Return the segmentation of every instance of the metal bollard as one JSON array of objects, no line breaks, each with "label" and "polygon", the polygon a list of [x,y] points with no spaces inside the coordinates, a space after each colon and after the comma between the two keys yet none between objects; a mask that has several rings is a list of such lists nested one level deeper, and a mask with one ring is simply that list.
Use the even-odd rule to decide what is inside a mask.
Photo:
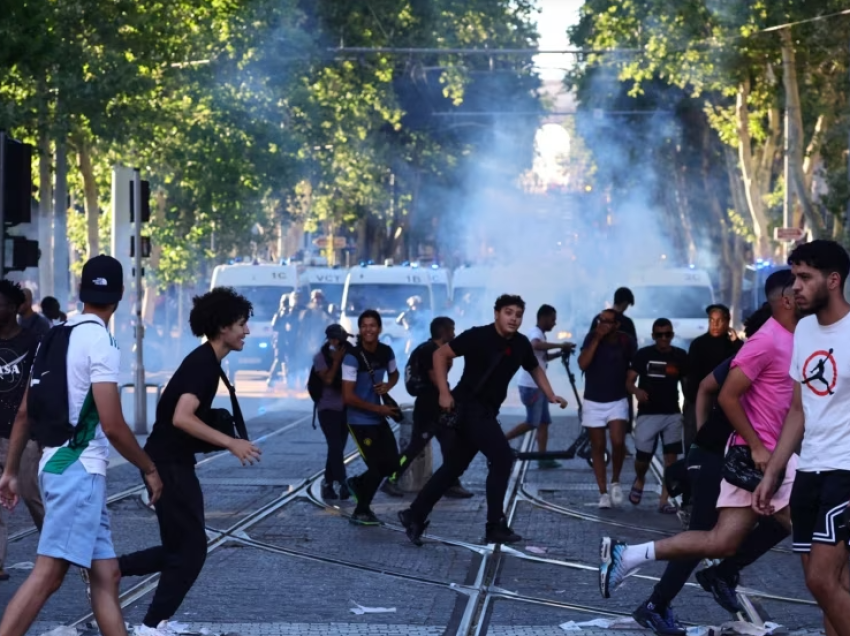
[{"label": "metal bollard", "polygon": [[[402,476],[398,485],[403,492],[419,492],[432,475],[433,469],[433,460],[431,443],[414,459],[409,467]],[[408,445],[412,436],[413,430],[412,413],[408,411],[405,418],[399,425],[399,439],[400,451],[404,450]]]}]

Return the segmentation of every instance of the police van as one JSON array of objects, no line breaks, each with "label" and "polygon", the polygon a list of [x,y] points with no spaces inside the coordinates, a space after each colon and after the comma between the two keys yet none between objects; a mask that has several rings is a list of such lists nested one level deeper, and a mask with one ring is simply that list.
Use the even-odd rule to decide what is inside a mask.
[{"label": "police van", "polygon": [[664,317],[671,320],[675,336],[674,345],[687,349],[691,341],[707,332],[708,324],[706,308],[715,302],[715,296],[709,275],[706,271],[689,268],[673,268],[648,270],[634,274],[628,281],[628,287],[634,292],[635,304],[626,313],[635,323],[639,346],[647,346],[653,342],[651,336],[653,323],[657,318]]},{"label": "police van", "polygon": [[309,294],[309,288],[303,277],[303,267],[294,265],[261,263],[236,263],[216,266],[212,274],[211,288],[223,286],[232,287],[252,303],[254,315],[249,322],[250,336],[246,339],[243,351],[228,357],[230,369],[228,375],[234,377],[236,368],[268,371],[273,360],[272,333],[271,323],[281,304],[281,297],[298,289],[304,293]]},{"label": "police van", "polygon": [[408,335],[404,327],[396,323],[396,319],[408,309],[407,299],[419,295],[423,304],[422,309],[430,321],[434,305],[428,270],[406,266],[394,266],[390,260],[383,265],[362,264],[358,267],[353,267],[347,274],[343,293],[340,323],[349,333],[358,334],[357,320],[360,314],[367,309],[375,309],[381,315],[383,327],[381,339],[385,342],[402,341],[406,340]]}]

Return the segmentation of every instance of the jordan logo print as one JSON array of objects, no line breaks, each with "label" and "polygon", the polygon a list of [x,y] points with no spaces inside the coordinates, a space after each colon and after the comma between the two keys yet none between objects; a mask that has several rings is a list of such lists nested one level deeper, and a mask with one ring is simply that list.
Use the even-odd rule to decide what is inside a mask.
[{"label": "jordan logo print", "polygon": [[806,359],[803,368],[803,380],[802,384],[810,389],[815,395],[822,397],[833,395],[837,379],[837,366],[833,354],[833,350],[831,347],[828,351],[820,350],[813,353]]}]

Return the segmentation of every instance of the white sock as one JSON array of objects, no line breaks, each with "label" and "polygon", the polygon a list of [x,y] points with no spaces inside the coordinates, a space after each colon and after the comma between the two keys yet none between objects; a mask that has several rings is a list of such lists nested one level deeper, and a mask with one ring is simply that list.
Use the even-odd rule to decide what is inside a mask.
[{"label": "white sock", "polygon": [[655,560],[655,549],[654,542],[641,544],[627,546],[622,557],[622,562],[625,568],[630,570],[647,562]]}]

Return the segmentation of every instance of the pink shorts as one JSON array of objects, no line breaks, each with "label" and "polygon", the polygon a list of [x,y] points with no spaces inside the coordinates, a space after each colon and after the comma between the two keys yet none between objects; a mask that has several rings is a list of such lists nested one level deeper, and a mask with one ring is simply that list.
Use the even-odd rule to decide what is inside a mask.
[{"label": "pink shorts", "polygon": [[[722,482],[716,508],[739,508],[752,506],[753,494],[745,489],[737,487],[729,483],[724,478]],[[774,495],[771,504],[777,512],[789,505],[790,498],[796,471],[798,457],[795,453],[789,460],[783,481],[780,487]]]}]

